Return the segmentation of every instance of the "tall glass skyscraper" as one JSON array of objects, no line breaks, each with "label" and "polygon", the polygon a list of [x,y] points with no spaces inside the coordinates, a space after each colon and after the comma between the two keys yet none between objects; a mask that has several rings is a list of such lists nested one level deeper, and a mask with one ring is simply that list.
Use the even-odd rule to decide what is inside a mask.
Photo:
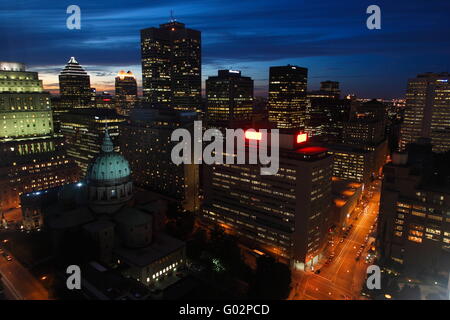
[{"label": "tall glass skyscraper", "polygon": [[289,65],[287,66],[282,66],[270,67],[269,78],[269,93],[268,106],[269,120],[275,123],[276,127],[280,129],[303,129],[305,126],[305,121],[307,101],[306,91],[307,89],[307,77],[308,69],[296,66]]},{"label": "tall glass skyscraper", "polygon": [[67,64],[59,76],[59,81],[61,101],[61,106],[72,108],[80,108],[93,106],[93,94],[90,85],[90,77],[74,57],[71,57]]},{"label": "tall glass skyscraper", "polygon": [[161,24],[159,28],[149,28],[141,30],[141,51],[143,83],[143,93],[145,101],[155,106],[165,106],[184,111],[194,111],[199,109],[201,100],[201,33],[196,30],[186,28],[184,24],[171,19],[169,23]]}]

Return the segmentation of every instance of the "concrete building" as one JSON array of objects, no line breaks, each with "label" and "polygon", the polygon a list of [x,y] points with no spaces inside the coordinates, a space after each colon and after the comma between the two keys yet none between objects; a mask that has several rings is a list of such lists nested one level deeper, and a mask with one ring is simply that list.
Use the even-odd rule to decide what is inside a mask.
[{"label": "concrete building", "polygon": [[0,166],[0,204],[4,210],[20,206],[19,198],[21,194],[29,192],[58,186],[75,181],[78,170],[76,164],[67,157],[63,136],[54,132],[53,125],[53,117],[49,93],[43,91],[42,82],[38,77],[37,72],[26,71],[24,64],[12,62],[0,62],[0,151],[1,155]]},{"label": "concrete building", "polygon": [[407,144],[415,142],[418,137],[431,138],[434,152],[444,152],[450,150],[450,77],[449,73],[427,73],[420,74],[415,78],[409,79],[406,97],[406,106],[404,120],[401,130],[400,145],[400,149],[404,150]]},{"label": "concrete building", "polygon": [[192,131],[193,123],[197,116],[195,112],[188,113],[165,109],[144,108],[133,110],[128,121],[121,125],[120,143],[122,152],[129,161],[133,172],[133,181],[138,187],[155,192],[166,197],[181,209],[187,211],[196,212],[199,207],[199,164],[189,164],[175,165],[171,159],[171,153],[173,146],[178,142],[171,142],[171,136],[173,131],[178,128],[185,128]]},{"label": "concrete building", "polygon": [[[207,226],[220,226],[228,232],[237,236],[240,242],[251,249],[255,249],[271,255],[295,268],[302,269],[309,268],[317,262],[326,243],[331,205],[331,191],[332,159],[325,148],[310,146],[296,135],[280,134],[280,156],[278,173],[274,175],[260,175],[260,165],[236,165],[228,164],[204,166],[204,200],[201,216],[202,222]],[[245,151],[248,156],[250,140],[246,139]]]},{"label": "concrete building", "polygon": [[334,177],[333,179],[332,186],[334,209],[333,216],[332,220],[337,228],[347,227],[351,224],[350,219],[352,213],[358,204],[362,196],[363,187],[363,183],[358,183],[351,180],[345,180]]},{"label": "concrete building", "polygon": [[450,174],[448,168],[449,158],[448,154],[435,154],[431,152],[432,147],[429,141],[422,140],[415,144],[408,145],[405,153],[394,153],[393,161],[385,165],[381,197],[378,227],[378,244],[382,262],[386,267],[394,268],[412,276],[438,275],[440,273],[448,273],[450,269]]}]

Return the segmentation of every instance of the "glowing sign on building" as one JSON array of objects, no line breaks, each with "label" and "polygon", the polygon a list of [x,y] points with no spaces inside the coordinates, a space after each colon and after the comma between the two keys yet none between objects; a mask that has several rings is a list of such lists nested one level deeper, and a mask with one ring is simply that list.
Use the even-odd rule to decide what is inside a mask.
[{"label": "glowing sign on building", "polygon": [[297,136],[296,141],[299,145],[299,143],[303,143],[307,141],[308,139],[308,134],[306,133],[299,133]]},{"label": "glowing sign on building", "polygon": [[262,134],[261,132],[257,132],[248,130],[248,131],[245,132],[245,138],[251,140],[261,140],[262,138]]}]

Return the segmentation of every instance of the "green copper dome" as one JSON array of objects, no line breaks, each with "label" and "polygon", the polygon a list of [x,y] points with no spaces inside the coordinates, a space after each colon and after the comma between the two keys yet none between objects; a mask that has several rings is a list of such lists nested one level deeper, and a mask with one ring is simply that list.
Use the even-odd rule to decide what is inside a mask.
[{"label": "green copper dome", "polygon": [[98,157],[94,161],[89,168],[87,176],[88,180],[95,181],[109,181],[120,180],[124,178],[129,177],[131,173],[129,164],[127,160],[121,155],[115,152],[114,153],[114,148],[113,143],[111,139],[107,130],[106,130],[102,146],[102,151]]}]

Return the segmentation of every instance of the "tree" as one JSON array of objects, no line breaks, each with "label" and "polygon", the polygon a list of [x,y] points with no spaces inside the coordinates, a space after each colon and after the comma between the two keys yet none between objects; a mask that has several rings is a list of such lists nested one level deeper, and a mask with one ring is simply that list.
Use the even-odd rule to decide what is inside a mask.
[{"label": "tree", "polygon": [[272,257],[263,256],[257,259],[257,268],[252,282],[250,287],[249,294],[250,298],[257,299],[265,299],[278,300],[287,298],[290,292],[291,272],[287,265],[277,262]]}]

